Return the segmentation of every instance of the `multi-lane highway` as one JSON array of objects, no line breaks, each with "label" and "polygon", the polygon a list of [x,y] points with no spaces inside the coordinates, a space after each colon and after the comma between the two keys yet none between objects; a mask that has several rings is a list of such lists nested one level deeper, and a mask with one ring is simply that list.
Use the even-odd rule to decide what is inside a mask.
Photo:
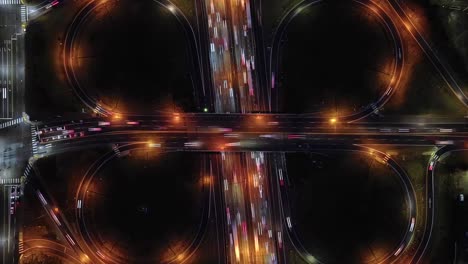
[{"label": "multi-lane highway", "polygon": [[[254,149],[262,149],[262,142],[281,142],[285,144],[310,140],[317,140],[325,138],[340,140],[356,140],[347,143],[365,142],[396,143],[401,140],[401,144],[405,144],[409,138],[417,138],[416,143],[422,144],[445,145],[465,142],[468,131],[467,118],[451,119],[427,120],[419,118],[408,118],[408,120],[391,120],[379,122],[331,123],[318,119],[297,115],[261,114],[244,115],[226,114],[174,114],[164,115],[114,119],[88,119],[84,120],[51,122],[39,125],[37,129],[36,138],[40,142],[35,154],[47,153],[58,146],[77,145],[86,142],[94,142],[104,137],[125,139],[125,137],[138,138],[138,133],[143,132],[147,135],[139,137],[140,142],[148,137],[159,138],[175,143],[179,141],[177,147],[184,149],[198,151],[216,147],[219,151],[221,146],[230,149],[240,149],[247,147]],[[250,142],[250,145],[236,146],[235,142]],[[278,149],[280,145],[276,144],[269,149]],[[209,138],[217,139],[206,144]],[[202,140],[198,144],[192,143],[198,140]],[[177,135],[185,135],[178,139]]]},{"label": "multi-lane highway", "polygon": [[244,113],[254,111],[263,111],[267,110],[264,98],[260,91],[256,74],[255,39],[253,35],[252,12],[251,10],[252,4],[250,0],[235,1],[223,1],[205,0],[206,16],[208,23],[210,59],[212,74],[212,85],[215,96],[215,112],[221,113],[230,112],[240,112]]},{"label": "multi-lane highway", "polygon": [[[150,142],[159,143],[156,147],[168,150],[204,152],[237,152],[249,150],[254,151],[307,151],[317,145],[350,144],[374,144],[415,145],[439,145],[466,144],[466,131],[454,132],[454,129],[427,129],[434,132],[418,132],[406,127],[392,127],[388,126],[378,130],[358,133],[327,129],[319,129],[311,131],[301,130],[277,132],[270,130],[244,131],[227,131],[223,128],[206,131],[165,130],[161,131],[151,129],[137,129],[127,130],[91,132],[86,136],[57,139],[58,136],[44,135],[51,140],[40,144],[37,155],[45,156],[75,149],[82,149],[100,145],[112,143]],[[381,132],[382,129],[386,132]]]},{"label": "multi-lane highway", "polygon": [[[19,1],[0,1],[0,58],[1,62],[0,81],[0,196],[1,207],[0,214],[2,215],[0,233],[0,263],[15,263],[18,259],[18,234],[21,226],[18,222],[21,209],[21,182],[20,177],[30,153],[30,141],[28,126],[24,125],[23,113],[25,110],[23,101],[25,80],[24,73],[24,31],[27,20],[26,7]],[[22,141],[27,138],[26,144]]]},{"label": "multi-lane highway", "polygon": [[1,221],[2,225],[0,231],[0,246],[2,250],[1,254],[2,256],[2,263],[12,263],[17,260],[16,256],[18,237],[18,232],[19,224],[16,215],[20,205],[19,200],[21,190],[20,186],[16,183],[17,184],[0,184],[1,192],[2,196],[0,197],[0,201],[2,209],[1,214],[2,219]]},{"label": "multi-lane highway", "polygon": [[[254,0],[227,1],[203,0],[202,4],[207,26],[212,85],[212,89],[214,109],[216,113],[245,113],[268,110],[267,97],[260,85],[261,81],[257,73],[258,66],[256,52],[255,21],[252,20],[252,10],[255,10]],[[226,211],[220,218],[224,227],[224,236],[225,258],[227,262],[248,263],[277,263],[276,238],[270,235],[274,229],[269,191],[269,164],[262,153],[251,153],[235,154],[222,152],[222,158],[213,160],[219,164],[218,181],[223,182],[219,199],[224,202],[218,211]],[[222,147],[221,152],[225,147],[240,146],[240,142],[232,142]]]}]

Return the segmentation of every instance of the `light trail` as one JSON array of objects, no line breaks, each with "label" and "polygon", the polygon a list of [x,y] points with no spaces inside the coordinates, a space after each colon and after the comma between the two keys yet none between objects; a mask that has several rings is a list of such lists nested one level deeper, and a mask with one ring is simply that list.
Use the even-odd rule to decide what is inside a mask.
[{"label": "light trail", "polygon": [[[260,103],[261,95],[258,88],[258,81],[255,71],[255,43],[252,29],[251,8],[250,0],[205,0],[207,16],[210,47],[210,58],[215,99],[215,112],[220,113],[233,113],[237,112],[246,113],[266,110],[265,105]],[[264,154],[260,151],[242,154],[230,154],[222,153],[221,167],[224,186],[223,190],[226,214],[226,236],[229,242],[227,259],[232,263],[277,263],[276,246],[274,237],[267,235],[272,232],[272,222],[269,198],[268,170],[265,166]],[[228,143],[227,147],[232,147],[241,143]]]}]

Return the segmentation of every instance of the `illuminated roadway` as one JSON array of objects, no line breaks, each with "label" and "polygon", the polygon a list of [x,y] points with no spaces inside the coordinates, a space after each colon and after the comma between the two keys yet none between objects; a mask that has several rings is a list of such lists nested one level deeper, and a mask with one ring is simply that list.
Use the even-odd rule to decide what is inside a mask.
[{"label": "illuminated roadway", "polygon": [[[309,122],[308,126],[303,123],[311,120],[309,118],[289,115],[257,114],[248,115],[210,114],[179,114],[177,115],[163,115],[158,118],[150,117],[114,120],[108,119],[93,119],[75,123],[60,121],[39,125],[38,131],[43,131],[37,140],[48,139],[69,134],[70,129],[75,133],[85,132],[84,136],[50,140],[39,144],[43,151],[38,156],[56,155],[63,152],[94,147],[98,145],[118,143],[122,144],[135,142],[165,151],[236,152],[252,151],[273,152],[308,152],[314,150],[359,150],[361,144],[425,146],[444,145],[467,147],[467,128],[466,118],[433,120],[433,123],[417,118],[406,124],[400,121],[373,123],[339,123],[335,128],[328,122]],[[414,198],[407,192],[412,188],[403,170],[387,154],[372,151],[394,169],[405,184],[409,203],[415,205]],[[432,227],[432,217],[426,217],[425,223],[428,227],[424,234],[422,246],[415,256],[415,260],[422,256],[430,237],[430,231]],[[413,234],[408,227],[405,237],[388,259],[397,258],[408,244]],[[291,236],[291,240],[304,257],[309,256],[298,241],[293,229],[287,231],[283,235]],[[285,221],[285,213],[288,209],[283,206],[288,203],[284,200],[281,204],[281,221]],[[428,181],[428,198],[432,198],[433,186]],[[228,188],[238,188],[233,179],[227,182]],[[280,189],[280,197],[287,200],[287,193]],[[414,207],[410,206],[410,219],[415,217]],[[89,131],[91,128],[101,128],[101,131]],[[264,159],[257,155],[252,161]],[[276,181],[277,177],[270,177],[269,181]],[[417,221],[422,221],[422,217],[417,217]],[[236,160],[227,164],[236,164]],[[203,124],[196,127],[195,123]],[[192,129],[183,131],[188,127]],[[227,159],[237,158],[232,156]],[[237,124],[237,130],[233,124]],[[428,215],[432,216],[431,210]],[[234,218],[236,213],[232,213]]]},{"label": "illuminated roadway", "polygon": [[[218,169],[215,173],[219,191],[220,210],[225,214],[216,214],[217,222],[221,221],[223,227],[223,236],[220,243],[224,250],[225,261],[229,263],[277,263],[278,255],[275,238],[271,236],[275,225],[269,192],[269,164],[262,153],[240,153],[234,154],[221,151],[221,159],[213,158]],[[211,71],[211,88],[213,96],[211,102],[216,113],[244,113],[267,110],[265,87],[261,85],[261,78],[256,72],[259,65],[256,53],[256,25],[253,20],[254,0],[200,0],[206,25]],[[234,145],[241,144],[234,141]],[[196,142],[188,144],[199,144]]]},{"label": "illuminated roadway", "polygon": [[[363,144],[422,145],[449,145],[439,151],[451,148],[466,148],[467,129],[466,120],[442,120],[438,123],[396,121],[375,123],[346,123],[370,115],[388,100],[397,87],[403,65],[403,57],[399,35],[391,19],[375,5],[370,1],[354,1],[374,10],[385,23],[395,42],[395,61],[394,78],[381,98],[357,114],[342,118],[330,125],[328,118],[312,117],[305,115],[267,115],[253,114],[249,115],[227,114],[206,115],[194,114],[166,115],[146,117],[133,117],[120,120],[102,119],[101,122],[110,122],[110,125],[99,125],[99,120],[84,120],[80,122],[59,121],[55,123],[39,124],[39,130],[44,131],[37,137],[41,141],[37,155],[39,157],[111,143],[133,143],[138,142],[167,151],[231,152],[258,151],[286,152],[295,151],[309,151],[313,149],[340,149],[344,146],[350,146]],[[255,64],[254,39],[248,31],[249,40],[241,43],[230,53],[211,55],[211,62],[229,69],[213,75],[213,82],[217,98],[214,102],[219,112],[245,112],[271,110],[271,104],[267,107],[262,98],[266,95],[256,86],[257,81],[251,67]],[[219,50],[225,49],[225,39],[231,43],[235,42],[234,33],[222,29],[227,22],[232,28],[235,23],[247,18],[240,13],[234,13],[231,20],[224,22],[210,11],[212,2],[207,0],[207,12],[211,12],[209,16],[219,28],[221,36],[214,36],[214,30],[210,31],[210,38]],[[429,57],[459,99],[466,104],[466,97],[447,70],[417,31],[413,34],[411,28],[406,27]],[[414,263],[420,261],[430,240],[434,210],[432,202],[433,182],[428,180],[427,206],[430,210],[425,221],[426,227],[422,243],[414,259]],[[114,114],[89,97],[80,89],[75,89],[79,97],[92,109],[101,114],[107,115]],[[303,1],[282,19],[287,23],[281,23],[279,34],[274,35],[280,40],[284,30],[289,22],[303,7],[318,1]],[[400,16],[403,22],[411,23],[397,1],[390,2]],[[256,162],[262,159],[262,154],[255,154],[248,168],[257,167],[260,175],[263,169]],[[275,80],[274,73],[277,67],[273,59],[270,59],[271,89],[275,88]],[[242,191],[258,202],[258,197],[248,188]],[[216,5],[216,11],[224,10],[226,16],[231,11],[222,5]],[[72,40],[65,50],[69,55],[73,47]],[[43,205],[53,219],[55,217],[49,206]],[[66,132],[73,129],[73,133],[58,131],[56,127],[64,127]],[[255,252],[255,247],[247,243],[244,250],[250,248]],[[391,157],[387,157],[387,163],[394,168]],[[406,246],[408,237],[406,235],[401,245]],[[394,256],[397,257],[403,249],[399,247]],[[433,177],[433,168],[428,173],[428,179]],[[44,125],[55,130],[45,132]],[[233,177],[229,182],[232,186],[236,184]],[[100,128],[102,131],[89,131],[93,128]],[[63,232],[68,235],[69,229],[64,227]],[[74,73],[70,80],[77,82]],[[231,164],[238,164],[242,162],[233,160]],[[60,212],[56,216],[60,222]],[[242,56],[247,57],[244,64]],[[233,169],[228,169],[231,176]],[[79,136],[67,137],[72,134]],[[242,28],[238,33],[244,33]],[[73,63],[65,62],[67,66]],[[234,155],[228,159],[235,159]]]},{"label": "illuminated roadway", "polygon": [[[163,114],[158,116],[122,117],[116,120],[111,118],[70,121],[59,121],[38,125],[39,136],[39,156],[53,155],[68,151],[90,148],[100,145],[118,143],[122,144],[135,142],[157,148],[165,151],[234,152],[255,151],[270,152],[306,152],[319,149],[340,150],[361,144],[394,145],[457,145],[465,146],[468,131],[466,118],[430,120],[410,117],[375,123],[360,122],[352,123],[331,123],[325,119],[296,115],[264,114],[251,114],[247,115],[233,114]],[[387,257],[390,260],[400,255],[411,238],[413,233],[408,230],[397,249]],[[292,231],[287,229],[283,236],[288,235],[304,257],[308,256]],[[402,180],[407,182],[409,178],[401,176],[403,171],[390,157],[386,156],[387,162],[400,176]],[[237,164],[236,156],[222,156],[230,162],[223,161],[227,164]],[[235,179],[230,179],[225,183],[232,188],[238,188]],[[58,138],[83,132],[83,136]],[[262,157],[253,157],[253,163]],[[279,196],[287,197],[282,190]],[[281,207],[283,215],[287,208]],[[281,221],[285,221],[285,216],[281,215]],[[413,210],[410,217],[415,217]],[[408,183],[406,189],[411,189]],[[415,200],[407,198],[410,202]],[[281,202],[281,206],[287,203]]]},{"label": "illuminated roadway", "polygon": [[[40,141],[37,155],[47,155],[64,151],[75,148],[83,148],[112,143],[152,142],[161,144],[160,148],[182,151],[234,151],[308,151],[311,146],[341,144],[382,144],[405,145],[436,145],[465,144],[468,130],[464,122],[446,125],[439,124],[420,126],[416,124],[392,124],[380,123],[370,127],[350,123],[348,127],[334,128],[329,125],[314,127],[298,123],[291,126],[262,126],[237,129],[224,125],[220,125],[215,121],[207,119],[201,126],[187,126],[181,125],[177,127],[162,126],[152,121],[144,122],[140,120],[138,125],[127,125],[127,122],[137,122],[135,121],[123,121],[124,125],[114,125],[98,126],[99,121],[94,120],[90,122],[77,123],[44,128],[40,127],[38,131],[44,131],[38,137]],[[56,131],[57,127],[62,129],[65,125],[65,130]],[[96,128],[102,131],[88,131]],[[83,133],[83,136],[73,136]],[[68,135],[74,135],[70,137],[64,138]],[[189,119],[194,122],[194,118]]]}]

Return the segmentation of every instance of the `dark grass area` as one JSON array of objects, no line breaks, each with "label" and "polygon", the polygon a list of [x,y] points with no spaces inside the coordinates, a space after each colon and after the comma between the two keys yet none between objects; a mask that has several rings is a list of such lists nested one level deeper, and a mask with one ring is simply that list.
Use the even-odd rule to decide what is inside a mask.
[{"label": "dark grass area", "polygon": [[310,112],[325,111],[352,112],[373,102],[383,93],[389,79],[390,68],[385,65],[392,62],[393,52],[391,39],[387,35],[386,31],[372,12],[354,3],[334,2],[325,2],[305,9],[294,19],[288,27],[284,39],[281,70],[282,70],[281,89],[283,105],[283,110],[287,112]]},{"label": "dark grass area", "polygon": [[292,217],[296,226],[296,232],[309,253],[318,259],[327,263],[362,263],[366,261],[374,261],[392,252],[397,248],[408,223],[405,202],[405,198],[400,181],[391,169],[365,155],[354,153],[328,153],[324,155],[312,154],[308,155],[300,154],[287,155],[288,173],[292,183],[291,193]]},{"label": "dark grass area", "polygon": [[187,111],[194,110],[192,77],[190,68],[192,57],[189,53],[187,41],[182,26],[173,14],[151,0],[141,1],[122,0],[105,3],[87,19],[79,33],[76,45],[79,51],[76,55],[77,63],[76,71],[81,84],[89,94],[108,105],[123,112],[138,113],[151,113],[174,105]]},{"label": "dark grass area", "polygon": [[459,195],[462,194],[468,198],[468,189],[467,185],[468,181],[468,151],[462,152],[455,152],[451,154],[436,165],[435,178],[436,182],[436,216],[433,229],[438,231],[433,234],[433,241],[427,259],[432,263],[454,263],[455,252],[457,252],[456,257],[460,264],[468,261],[468,236],[465,236],[465,232],[468,232],[468,206],[466,202],[460,202]]},{"label": "dark grass area", "polygon": [[92,183],[92,187],[88,189],[86,215],[89,230],[101,239],[107,247],[128,256],[132,263],[160,262],[166,257],[176,257],[183,248],[188,245],[195,236],[201,217],[202,196],[199,181],[199,168],[194,155],[182,153],[162,154],[155,156],[150,153],[141,153],[126,158],[112,160],[102,168]]},{"label": "dark grass area", "polygon": [[423,7],[427,16],[430,28],[430,38],[428,39],[437,52],[439,56],[443,61],[447,62],[451,72],[455,77],[465,94],[468,94],[468,52],[467,48],[468,38],[466,27],[468,20],[466,12],[451,9],[443,1],[429,1],[413,0],[417,5]]},{"label": "dark grass area", "polygon": [[67,2],[67,4],[56,8],[39,18],[29,22],[25,39],[26,68],[25,93],[26,112],[29,114],[32,120],[37,120],[49,118],[67,113],[75,112],[79,112],[83,106],[68,85],[64,76],[63,70],[61,66],[61,59],[60,55],[62,47],[60,44],[63,40],[65,29],[72,19],[79,6],[77,2]]},{"label": "dark grass area", "polygon": [[[152,261],[172,258],[185,249],[195,236],[201,219],[201,210],[203,195],[200,183],[200,168],[199,159],[193,154],[181,153],[165,154],[143,151],[131,153],[128,157],[114,159],[104,166],[94,179],[87,195],[86,208],[85,214],[88,228],[94,236],[100,236],[106,247],[114,249],[116,255],[123,255],[129,258],[129,263],[145,263],[145,258],[152,258]],[[76,192],[82,177],[94,161],[99,159],[104,152],[100,150],[91,150],[80,152],[72,152],[61,156],[42,159],[37,162],[41,177],[56,205],[65,215],[70,223],[75,224]],[[213,237],[205,243],[213,244]],[[46,215],[45,222],[50,221]],[[32,195],[31,199],[38,200]]]}]

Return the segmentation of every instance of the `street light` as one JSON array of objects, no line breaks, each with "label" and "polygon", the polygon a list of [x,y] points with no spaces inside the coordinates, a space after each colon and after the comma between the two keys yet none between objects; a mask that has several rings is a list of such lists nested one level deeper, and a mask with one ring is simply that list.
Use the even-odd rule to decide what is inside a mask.
[{"label": "street light", "polygon": [[206,185],[210,185],[211,181],[211,176],[205,176],[203,179],[203,183]]},{"label": "street light", "polygon": [[81,257],[81,262],[86,263],[91,259],[87,256],[89,255],[83,254]]},{"label": "street light", "polygon": [[154,143],[150,141],[147,145],[149,146],[147,147],[153,148],[157,148],[161,147],[161,144],[159,143]]},{"label": "street light", "polygon": [[329,120],[330,124],[334,124],[333,125],[337,123],[337,119],[336,118],[332,118]]},{"label": "street light", "polygon": [[176,11],[174,6],[172,5],[170,5],[167,7],[170,12],[174,13]]}]

